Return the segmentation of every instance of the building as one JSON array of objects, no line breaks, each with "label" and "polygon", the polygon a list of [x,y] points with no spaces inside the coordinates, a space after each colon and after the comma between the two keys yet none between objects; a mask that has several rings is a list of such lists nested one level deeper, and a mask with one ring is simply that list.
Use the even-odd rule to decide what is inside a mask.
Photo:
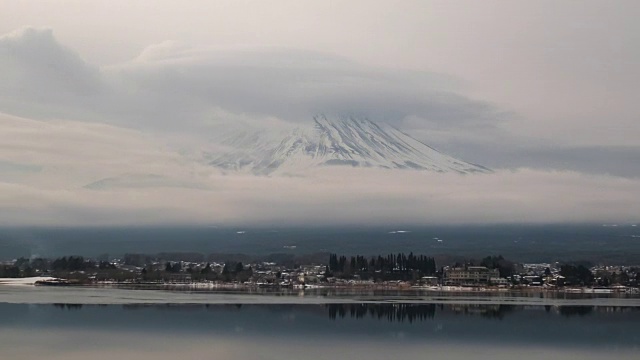
[{"label": "building", "polygon": [[500,276],[498,269],[491,269],[481,266],[466,266],[464,267],[445,269],[444,282],[447,285],[484,285],[491,284],[492,278],[499,278]]},{"label": "building", "polygon": [[492,277],[490,280],[491,285],[495,285],[501,287],[506,287],[510,285],[510,283],[508,279],[504,278],[500,278]]},{"label": "building", "polygon": [[428,286],[435,286],[439,285],[439,281],[438,277],[432,276],[424,276],[420,279],[420,283],[423,285]]}]

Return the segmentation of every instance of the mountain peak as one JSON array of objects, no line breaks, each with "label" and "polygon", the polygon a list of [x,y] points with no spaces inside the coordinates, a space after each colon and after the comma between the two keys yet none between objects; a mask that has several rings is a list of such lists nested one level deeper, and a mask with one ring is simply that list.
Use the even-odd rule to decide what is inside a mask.
[{"label": "mountain peak", "polygon": [[294,171],[320,166],[332,166],[375,167],[391,169],[411,169],[441,172],[474,173],[487,173],[489,169],[459,160],[439,152],[406,134],[386,124],[378,124],[365,118],[351,116],[333,117],[320,114],[313,117],[314,123],[313,129],[296,128],[279,137],[266,134],[251,144],[245,144],[226,154],[209,154],[210,164],[228,170],[244,170],[259,174],[268,174],[279,171]]}]

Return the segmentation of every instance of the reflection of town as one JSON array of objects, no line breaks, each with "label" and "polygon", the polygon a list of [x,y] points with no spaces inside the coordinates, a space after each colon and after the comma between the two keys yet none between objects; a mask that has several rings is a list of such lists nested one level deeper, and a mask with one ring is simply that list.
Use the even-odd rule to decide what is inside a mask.
[{"label": "reflection of town", "polygon": [[[585,316],[601,313],[628,313],[640,311],[640,307],[600,306],[559,306],[555,305],[537,306],[531,306],[496,304],[435,304],[413,303],[334,303],[325,305],[311,304],[304,305],[298,304],[290,305],[274,304],[264,305],[250,304],[186,304],[182,305],[170,304],[130,304],[122,305],[123,310],[137,310],[148,309],[172,311],[195,311],[202,310],[236,312],[252,308],[266,308],[276,312],[304,311],[319,314],[327,314],[331,320],[351,319],[374,319],[379,321],[408,323],[430,321],[440,315],[469,316],[500,320],[512,314],[524,311],[543,311],[548,314],[566,317]],[[106,305],[90,305],[57,303],[52,305],[62,310],[80,310],[84,308],[101,307]]]},{"label": "reflection of town", "polygon": [[533,306],[470,304],[412,304],[408,303],[380,304],[363,303],[359,304],[326,304],[331,319],[354,318],[358,319],[368,317],[373,319],[384,320],[391,322],[419,322],[433,319],[437,313],[445,313],[459,315],[477,316],[499,320],[513,313],[526,310],[539,310],[544,307],[545,312],[569,317],[574,316],[584,316],[593,313],[603,312],[607,313],[639,311],[640,308],[634,307],[576,306]]},{"label": "reflection of town", "polygon": [[405,322],[422,321],[433,318],[435,314],[437,305],[433,304],[378,304],[363,303],[359,304],[326,304],[331,319],[350,317],[351,318],[360,318],[369,317],[383,320]]}]

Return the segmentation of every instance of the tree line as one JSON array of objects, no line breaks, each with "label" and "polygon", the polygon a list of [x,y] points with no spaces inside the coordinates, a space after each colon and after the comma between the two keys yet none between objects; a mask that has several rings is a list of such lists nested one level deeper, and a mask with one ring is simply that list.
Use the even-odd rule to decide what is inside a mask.
[{"label": "tree line", "polygon": [[181,273],[189,276],[190,280],[195,281],[207,280],[212,281],[239,282],[244,282],[249,280],[253,274],[253,270],[251,266],[246,266],[241,262],[233,262],[227,261],[219,274],[208,262],[204,267],[197,267],[192,264],[184,267],[181,261],[167,261],[164,265],[163,269],[154,268],[154,265],[148,265],[143,268],[141,272],[141,278],[145,281],[164,281],[171,280],[172,275]]},{"label": "tree line", "polygon": [[408,254],[403,253],[373,256],[369,258],[361,255],[352,256],[348,258],[344,255],[340,256],[334,253],[330,254],[327,269],[327,275],[345,278],[349,278],[357,275],[363,279],[400,280],[406,280],[418,278],[424,276],[434,276],[437,272],[435,259],[424,255],[414,255],[412,252]]}]

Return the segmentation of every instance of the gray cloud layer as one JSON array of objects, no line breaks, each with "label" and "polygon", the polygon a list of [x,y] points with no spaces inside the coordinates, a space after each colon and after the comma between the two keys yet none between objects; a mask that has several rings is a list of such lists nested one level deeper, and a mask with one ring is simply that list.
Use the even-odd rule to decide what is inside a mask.
[{"label": "gray cloud layer", "polygon": [[[5,69],[0,87],[0,109],[6,112],[41,118],[67,118],[97,121],[160,132],[178,132],[202,135],[216,130],[205,126],[241,118],[257,124],[267,118],[275,118],[290,122],[307,122],[317,113],[359,115],[390,123],[433,146],[473,162],[499,168],[527,166],[539,168],[571,169],[593,173],[603,172],[625,176],[640,176],[640,171],[627,161],[628,156],[606,156],[619,152],[621,148],[609,145],[574,145],[562,139],[540,140],[510,131],[511,123],[523,120],[520,116],[488,103],[462,96],[460,82],[454,78],[434,73],[382,69],[363,66],[343,58],[313,51],[281,48],[238,48],[223,50],[191,48],[168,42],[147,47],[139,56],[125,63],[100,68],[87,63],[76,53],[60,44],[49,29],[26,28],[0,37],[0,66]],[[637,154],[640,147],[626,146],[625,154]],[[589,162],[592,155],[598,158],[606,157],[608,161]]]},{"label": "gray cloud layer", "polygon": [[221,108],[233,113],[275,116],[288,121],[308,121],[312,115],[323,112],[333,114],[353,113],[401,125],[402,120],[408,116],[420,115],[449,128],[465,124],[492,123],[499,115],[490,105],[471,100],[452,91],[456,81],[438,74],[391,71],[364,67],[339,57],[315,52],[281,48],[240,49],[221,51],[182,48],[169,42],[149,47],[129,63],[99,69],[84,62],[79,56],[58,43],[50,30],[25,29],[0,37],[0,61],[10,78],[2,85],[3,107],[20,112],[35,111],[30,107],[36,103],[41,111],[63,115],[75,115],[79,109],[92,110],[94,117],[123,124],[173,129],[206,122],[209,109]]}]

